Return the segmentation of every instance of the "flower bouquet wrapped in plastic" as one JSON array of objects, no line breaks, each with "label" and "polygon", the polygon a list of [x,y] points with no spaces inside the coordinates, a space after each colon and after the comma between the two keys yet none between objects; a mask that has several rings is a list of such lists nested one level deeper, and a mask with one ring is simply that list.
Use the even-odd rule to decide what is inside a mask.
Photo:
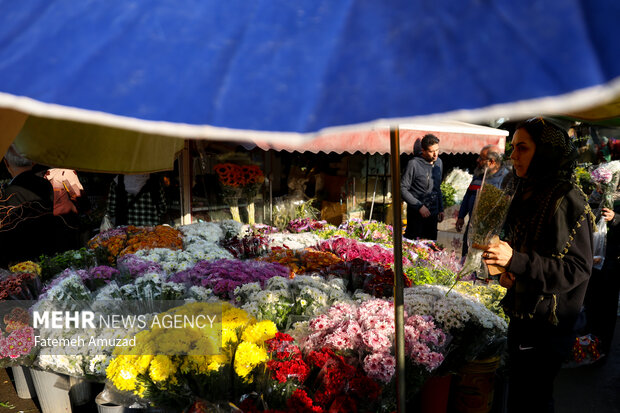
[{"label": "flower bouquet wrapped in plastic", "polygon": [[[468,233],[467,241],[469,248],[463,267],[457,275],[457,281],[467,275],[476,272],[478,278],[488,278],[489,270],[482,260],[482,254],[491,245],[499,242],[499,234],[505,221],[516,187],[512,181],[504,188],[498,188],[486,181],[486,170],[481,187],[475,201]],[[491,267],[491,276],[504,271],[498,267]]]},{"label": "flower bouquet wrapped in plastic", "polygon": [[[620,161],[613,161],[602,165],[592,171],[591,174],[592,180],[597,184],[597,191],[601,197],[599,206],[596,212],[597,217],[603,208],[613,209],[614,201],[618,195],[617,189],[620,179]],[[603,265],[606,251],[607,227],[607,222],[601,215],[596,224],[597,228],[593,235],[594,253],[594,268],[601,269]]]}]

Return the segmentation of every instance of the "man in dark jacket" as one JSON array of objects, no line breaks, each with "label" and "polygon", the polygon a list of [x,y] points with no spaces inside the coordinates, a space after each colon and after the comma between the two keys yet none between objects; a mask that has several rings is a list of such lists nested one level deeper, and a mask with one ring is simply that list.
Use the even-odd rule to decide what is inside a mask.
[{"label": "man in dark jacket", "polygon": [[[455,227],[457,232],[461,232],[464,224],[465,217],[469,216],[470,221],[477,193],[481,187],[486,168],[486,182],[499,188],[508,171],[503,165],[500,149],[495,145],[486,145],[481,149],[474,172],[474,176],[468,188],[462,201]],[[468,250],[467,240],[469,223],[465,231],[463,238],[462,256],[466,257]]]},{"label": "man in dark jacket", "polygon": [[426,134],[421,141],[421,156],[416,156],[409,162],[401,180],[401,192],[403,200],[407,203],[407,224],[404,236],[409,239],[421,238],[435,240],[437,239],[437,224],[444,219],[444,209],[440,185],[442,180],[443,169],[442,162],[438,157],[439,149],[439,139],[431,134]]},{"label": "man in dark jacket", "polygon": [[27,260],[36,260],[42,254],[51,254],[62,251],[64,247],[64,241],[57,220],[53,213],[53,188],[50,182],[44,178],[35,174],[32,170],[34,163],[23,157],[11,145],[4,158],[4,162],[9,172],[13,178],[7,186],[0,191],[0,257],[0,267],[6,268],[10,265]]}]

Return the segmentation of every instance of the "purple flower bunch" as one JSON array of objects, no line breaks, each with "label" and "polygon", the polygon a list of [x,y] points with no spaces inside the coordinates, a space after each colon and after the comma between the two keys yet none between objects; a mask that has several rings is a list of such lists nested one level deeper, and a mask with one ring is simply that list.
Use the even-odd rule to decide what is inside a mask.
[{"label": "purple flower bunch", "polygon": [[288,223],[286,228],[289,232],[296,233],[306,232],[316,230],[321,230],[327,225],[327,221],[320,221],[310,218],[297,218],[292,220]]},{"label": "purple flower bunch", "polygon": [[117,263],[117,268],[121,273],[126,274],[135,279],[136,278],[147,273],[162,273],[163,270],[160,264],[139,257],[134,254],[127,254],[118,258]]},{"label": "purple flower bunch", "polygon": [[250,260],[236,260],[222,259],[211,261],[200,261],[192,268],[188,270],[179,272],[171,276],[168,281],[187,284],[191,286],[200,286],[212,289],[213,293],[223,299],[234,299],[234,292],[235,288],[248,283],[257,282],[264,286],[265,281],[273,277],[277,276],[289,278],[289,269],[282,264]]},{"label": "purple flower bunch", "polygon": [[235,258],[242,259],[247,259],[256,258],[266,254],[269,250],[269,242],[267,238],[261,235],[247,235],[241,238],[236,236],[228,239],[221,239],[218,244],[232,254]]},{"label": "purple flower bunch", "polygon": [[104,265],[94,267],[87,270],[78,270],[78,273],[83,281],[84,285],[88,287],[90,291],[94,291],[99,288],[110,283],[112,280],[117,279],[120,275],[120,271],[112,267]]},{"label": "purple flower bunch", "polygon": [[[338,351],[355,351],[362,361],[364,371],[371,378],[384,383],[390,382],[395,372],[396,362],[392,352],[395,331],[393,302],[381,299],[367,300],[359,305],[341,302],[335,304],[324,314],[317,316],[308,323],[309,335],[301,339],[301,345],[305,352],[318,351],[325,347]],[[436,327],[431,317],[424,317],[417,315],[409,316],[405,313],[405,351],[409,362],[430,372],[440,366],[445,357],[440,351],[446,342],[446,336],[440,328]]]}]

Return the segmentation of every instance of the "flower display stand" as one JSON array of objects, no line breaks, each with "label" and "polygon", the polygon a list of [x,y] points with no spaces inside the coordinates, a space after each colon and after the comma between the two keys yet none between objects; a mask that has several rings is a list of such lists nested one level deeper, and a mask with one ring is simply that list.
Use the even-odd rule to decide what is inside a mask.
[{"label": "flower display stand", "polygon": [[493,405],[496,369],[499,367],[500,357],[493,357],[486,359],[476,360],[466,363],[460,370],[455,384],[454,399],[453,399],[455,410],[460,413],[489,413]]},{"label": "flower display stand", "polygon": [[11,368],[14,377],[15,387],[18,397],[22,399],[31,399],[36,397],[36,392],[32,378],[29,369],[25,367],[21,366],[15,366]]},{"label": "flower display stand", "polygon": [[72,404],[77,406],[89,403],[91,395],[90,388],[90,383],[84,379],[72,377],[66,375],[53,372],[31,369],[31,373],[39,402],[41,406],[42,413],[70,413],[72,410]]},{"label": "flower display stand", "polygon": [[448,374],[443,376],[435,376],[431,377],[426,381],[421,390],[420,405],[420,413],[446,413],[448,408],[448,403],[450,391],[450,387],[453,376]]}]

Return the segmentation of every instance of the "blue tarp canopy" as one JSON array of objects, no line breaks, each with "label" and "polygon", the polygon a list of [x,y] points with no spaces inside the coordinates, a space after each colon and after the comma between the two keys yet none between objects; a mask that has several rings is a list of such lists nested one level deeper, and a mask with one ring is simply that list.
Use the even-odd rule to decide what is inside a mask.
[{"label": "blue tarp canopy", "polygon": [[[616,43],[620,36],[620,2],[613,0],[482,0],[396,1],[270,0],[153,0],[149,2],[92,0],[33,0],[18,2],[1,0],[0,13],[0,120],[5,123],[2,152],[24,123],[22,114],[39,117],[31,132],[26,131],[29,139],[46,139],[39,119],[57,119],[149,135],[174,137],[243,140],[251,137],[269,141],[298,141],[345,125],[364,130],[380,119],[397,124],[435,117],[477,122],[499,117],[573,113],[617,99],[620,89],[620,54]],[[70,139],[70,127],[55,133],[52,123],[47,132],[56,139]],[[105,129],[94,134],[100,138],[111,131]],[[82,135],[81,145],[90,138]]]}]

